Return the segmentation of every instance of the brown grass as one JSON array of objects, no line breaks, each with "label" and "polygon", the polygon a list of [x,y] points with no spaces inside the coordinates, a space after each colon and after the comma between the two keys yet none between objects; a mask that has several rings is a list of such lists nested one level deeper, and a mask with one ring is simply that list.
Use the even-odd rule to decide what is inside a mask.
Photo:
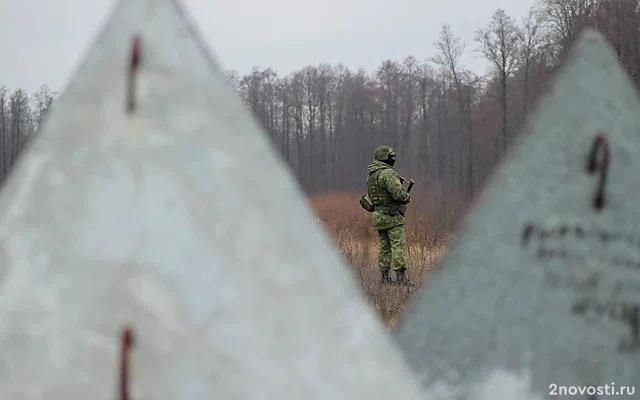
[{"label": "brown grass", "polygon": [[371,227],[370,219],[371,215],[362,209],[358,202],[360,195],[356,193],[341,192],[332,192],[314,196],[310,199],[311,205],[335,243],[338,249],[352,268],[361,285],[363,291],[381,318],[389,328],[393,327],[405,309],[409,299],[419,288],[424,280],[445,251],[453,225],[454,215],[467,207],[464,202],[439,199],[435,200],[422,197],[420,202],[412,200],[407,213],[407,245],[408,277],[414,285],[410,287],[381,285],[379,271],[377,265],[377,234]]}]

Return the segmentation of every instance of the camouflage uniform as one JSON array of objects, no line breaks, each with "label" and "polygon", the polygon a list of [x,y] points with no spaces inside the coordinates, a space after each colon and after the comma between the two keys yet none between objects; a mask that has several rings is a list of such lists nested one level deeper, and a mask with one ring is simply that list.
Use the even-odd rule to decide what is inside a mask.
[{"label": "camouflage uniform", "polygon": [[372,217],[373,228],[378,231],[378,263],[381,273],[383,283],[391,283],[389,276],[390,267],[394,269],[398,283],[406,283],[406,252],[405,221],[404,212],[410,199],[409,193],[404,190],[399,176],[393,168],[395,161],[395,151],[389,146],[380,146],[375,152],[373,163],[368,167],[367,190],[374,206]]}]

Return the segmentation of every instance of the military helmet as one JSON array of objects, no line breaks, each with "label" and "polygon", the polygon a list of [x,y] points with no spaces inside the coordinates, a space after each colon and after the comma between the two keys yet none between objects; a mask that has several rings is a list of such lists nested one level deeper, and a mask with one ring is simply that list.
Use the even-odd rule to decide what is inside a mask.
[{"label": "military helmet", "polygon": [[394,149],[390,146],[385,145],[378,147],[375,151],[374,155],[374,159],[380,161],[385,161],[391,158],[395,157],[396,154]]}]

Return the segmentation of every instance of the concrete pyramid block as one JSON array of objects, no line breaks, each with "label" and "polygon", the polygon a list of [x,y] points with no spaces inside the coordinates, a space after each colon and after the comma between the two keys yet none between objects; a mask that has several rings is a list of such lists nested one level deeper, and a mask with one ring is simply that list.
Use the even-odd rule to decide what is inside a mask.
[{"label": "concrete pyramid block", "polygon": [[261,399],[423,399],[417,382],[356,285],[354,278],[313,216],[291,173],[272,151],[267,138],[224,80],[224,75],[190,25],[180,6],[172,0],[121,0],[33,142],[23,154],[2,191],[0,209],[0,398],[25,400],[148,399],[160,400]]},{"label": "concrete pyramid block", "polygon": [[577,42],[546,96],[529,119],[522,136],[502,162],[461,227],[454,243],[412,302],[394,335],[429,394],[442,399],[514,398],[555,398],[560,394],[576,394],[586,398],[604,399],[627,390],[640,376],[640,338],[638,334],[640,295],[640,156],[640,103],[634,87],[606,41],[596,31],[586,30]]}]

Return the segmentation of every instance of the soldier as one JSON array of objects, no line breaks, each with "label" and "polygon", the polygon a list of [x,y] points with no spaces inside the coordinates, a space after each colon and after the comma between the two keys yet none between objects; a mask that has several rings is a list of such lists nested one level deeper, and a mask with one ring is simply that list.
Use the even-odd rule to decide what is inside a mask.
[{"label": "soldier", "polygon": [[382,283],[387,284],[392,283],[389,274],[390,267],[394,269],[397,283],[402,284],[408,283],[405,273],[406,267],[405,211],[411,195],[403,189],[401,179],[394,169],[395,159],[396,154],[393,148],[389,146],[381,146],[376,149],[373,162],[368,168],[368,175],[366,180],[367,190],[374,207],[372,218],[373,227],[378,231],[378,264],[382,277]]}]

